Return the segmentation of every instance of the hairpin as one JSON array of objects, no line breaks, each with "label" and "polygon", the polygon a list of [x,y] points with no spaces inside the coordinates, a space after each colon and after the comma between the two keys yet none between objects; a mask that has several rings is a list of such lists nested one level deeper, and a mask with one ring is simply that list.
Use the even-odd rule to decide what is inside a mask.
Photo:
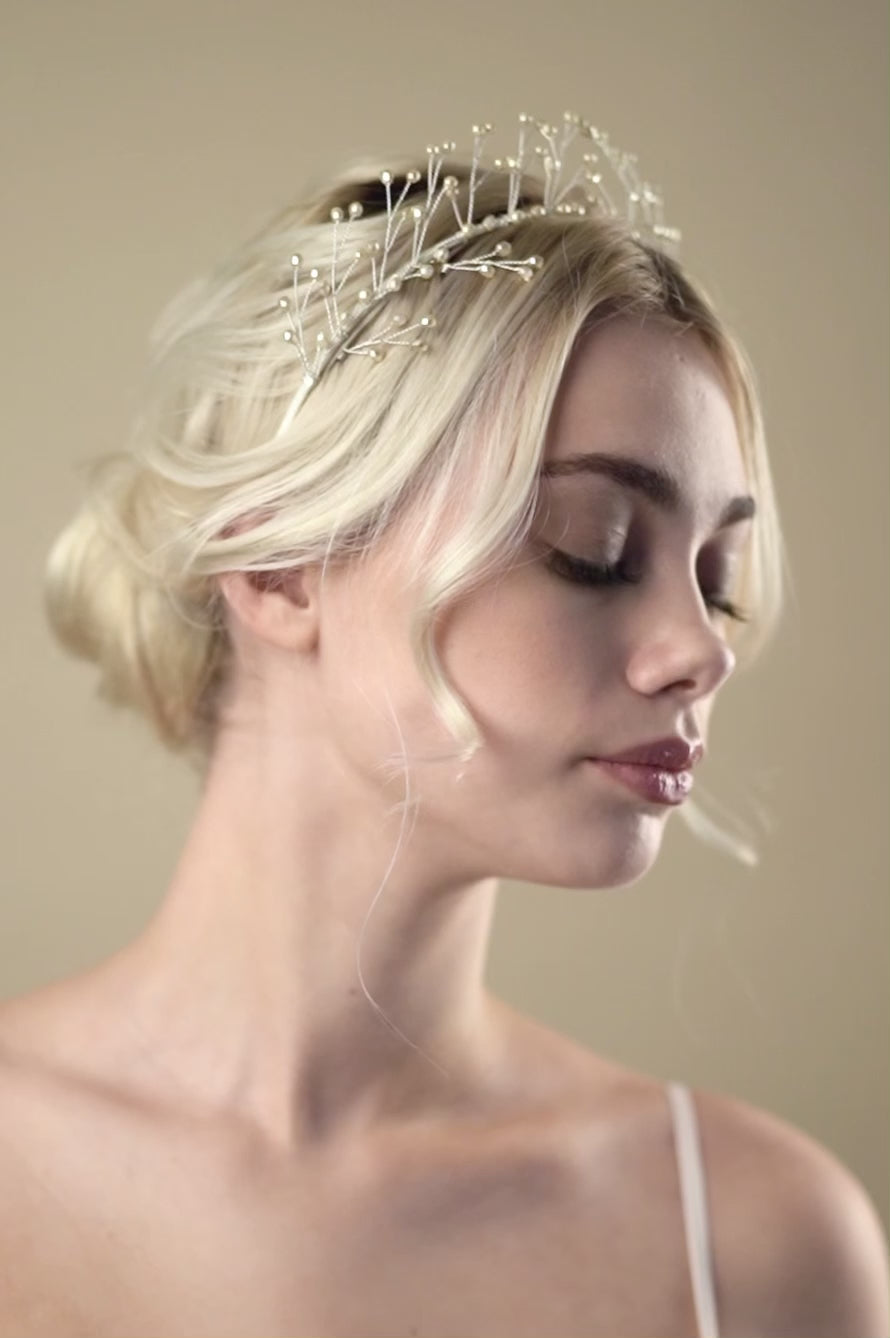
[{"label": "hairpin", "polygon": [[[364,214],[359,201],[331,209],[331,259],[326,269],[305,266],[301,255],[293,253],[291,295],[278,301],[289,322],[283,336],[296,351],[305,373],[276,435],[283,433],[326,369],[351,354],[379,361],[391,346],[425,347],[435,320],[429,313],[410,324],[396,312],[380,327],[368,332],[369,321],[406,282],[452,271],[476,272],[485,279],[504,271],[529,282],[544,263],[540,256],[513,257],[511,243],[500,239],[481,255],[452,257],[454,252],[472,238],[494,232],[525,218],[553,214],[585,216],[597,212],[626,217],[634,237],[649,236],[658,243],[677,243],[681,234],[663,223],[661,194],[637,176],[636,157],[612,146],[607,135],[573,112],[566,112],[559,127],[520,113],[516,154],[505,159],[495,158],[487,170],[483,163],[484,144],[494,128],[487,123],[473,127],[473,148],[464,213],[461,209],[458,178],[441,174],[446,155],[455,151],[454,141],[427,147],[426,183],[418,169],[407,172],[396,196],[392,172],[379,173],[386,200],[383,237],[356,248],[351,242],[351,225]],[[475,217],[476,195],[491,170],[509,171],[504,211]],[[519,207],[522,178],[536,161],[543,171],[543,201],[524,208]],[[428,225],[442,206],[454,213],[455,231],[428,246]],[[319,299],[324,303],[326,326],[309,342],[303,325],[308,306]],[[340,305],[342,290],[360,266],[370,275],[347,311]],[[407,226],[411,231],[410,255],[398,268],[388,271],[393,247]],[[625,196],[620,206],[609,192],[601,167],[607,164]],[[574,147],[581,146],[580,164],[570,171],[566,158]]]}]

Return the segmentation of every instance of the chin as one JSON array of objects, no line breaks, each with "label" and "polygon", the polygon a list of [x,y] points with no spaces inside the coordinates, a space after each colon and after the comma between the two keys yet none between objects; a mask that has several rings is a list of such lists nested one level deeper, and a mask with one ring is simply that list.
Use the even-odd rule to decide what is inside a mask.
[{"label": "chin", "polygon": [[610,888],[628,887],[640,880],[655,864],[661,849],[664,827],[663,819],[659,816],[637,821],[631,831],[623,833],[623,838],[610,841],[604,832],[599,835],[591,858],[585,860],[583,846],[579,849],[577,864],[578,882],[571,884],[581,887]]}]

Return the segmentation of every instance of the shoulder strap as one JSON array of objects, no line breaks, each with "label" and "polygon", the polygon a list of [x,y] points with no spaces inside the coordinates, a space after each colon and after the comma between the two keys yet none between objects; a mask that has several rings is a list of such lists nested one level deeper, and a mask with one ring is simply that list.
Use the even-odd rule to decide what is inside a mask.
[{"label": "shoulder strap", "polygon": [[719,1338],[705,1181],[696,1111],[692,1096],[686,1084],[679,1082],[667,1082],[667,1089],[674,1125],[675,1146],[678,1160],[685,1233],[699,1334],[699,1338]]}]

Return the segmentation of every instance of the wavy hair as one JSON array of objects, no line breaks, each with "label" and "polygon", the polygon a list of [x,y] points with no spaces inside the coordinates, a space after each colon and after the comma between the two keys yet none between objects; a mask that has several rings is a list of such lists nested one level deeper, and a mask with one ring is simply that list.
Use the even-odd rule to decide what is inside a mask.
[{"label": "wavy hair", "polygon": [[[279,573],[303,564],[362,559],[400,521],[409,526],[420,587],[410,631],[412,648],[433,704],[466,759],[482,744],[470,710],[447,680],[436,649],[433,627],[440,612],[500,569],[523,548],[534,517],[547,425],[563,371],[580,334],[619,313],[698,333],[723,373],[758,514],[738,588],[751,620],[727,631],[740,665],[752,662],[772,636],[782,605],[783,547],[755,377],[742,346],[720,319],[703,287],[660,247],[638,240],[621,218],[552,215],[523,218],[497,234],[511,241],[517,254],[539,254],[545,263],[533,282],[456,272],[403,286],[390,302],[410,322],[433,309],[437,326],[430,354],[395,348],[376,365],[354,356],[328,369],[286,432],[276,435],[303,371],[283,333],[280,298],[290,290],[292,252],[323,268],[329,257],[331,208],[361,200],[364,214],[353,226],[357,244],[378,236],[383,199],[378,174],[361,164],[279,214],[215,270],[187,287],[165,310],[153,334],[146,398],[126,448],[93,462],[82,508],[53,544],[47,566],[46,605],[51,627],[65,648],[98,664],[100,696],[143,712],[164,744],[203,770],[212,752],[221,697],[233,664],[218,576],[229,570]],[[757,855],[687,800],[680,814],[696,834],[752,864]],[[503,208],[507,174],[492,171],[476,194],[478,215]],[[453,157],[443,167],[467,190],[469,161]],[[308,309],[304,320],[310,342],[322,326],[324,311]],[[407,159],[392,171],[399,190],[409,169],[425,170],[425,164]],[[454,228],[450,215],[427,233],[430,245]],[[540,189],[527,180],[520,205],[540,202]],[[481,253],[490,243],[486,236],[466,242],[466,256]],[[407,260],[408,236],[396,245],[393,266]],[[348,306],[362,282],[354,275],[343,297]]]}]

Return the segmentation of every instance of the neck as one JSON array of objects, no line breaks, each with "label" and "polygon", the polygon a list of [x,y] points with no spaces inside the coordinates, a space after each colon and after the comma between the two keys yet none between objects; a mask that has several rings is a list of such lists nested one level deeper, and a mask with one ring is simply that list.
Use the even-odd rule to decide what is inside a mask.
[{"label": "neck", "polygon": [[[202,1108],[249,1121],[278,1143],[309,1145],[372,1130],[393,1121],[434,1120],[479,1107],[503,1094],[502,1024],[506,1011],[482,986],[498,880],[472,878],[453,866],[445,836],[417,825],[392,863],[402,820],[370,805],[367,792],[349,794],[349,777],[314,766],[222,742],[210,766],[193,826],[164,901],[143,934],[111,961],[126,998],[119,1010],[181,1092]],[[355,952],[373,902],[362,939],[359,974]]]}]

